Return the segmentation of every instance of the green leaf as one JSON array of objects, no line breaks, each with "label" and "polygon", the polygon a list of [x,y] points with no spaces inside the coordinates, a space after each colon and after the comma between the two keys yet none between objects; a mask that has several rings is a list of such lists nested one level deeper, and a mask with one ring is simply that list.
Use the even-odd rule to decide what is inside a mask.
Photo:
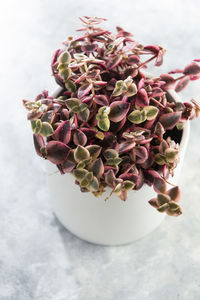
[{"label": "green leaf", "polygon": [[162,205],[169,202],[171,199],[168,195],[164,194],[158,194],[157,199],[159,205]]},{"label": "green leaf", "polygon": [[92,163],[89,167],[89,169],[92,173],[93,171],[94,177],[95,175],[98,179],[99,178],[103,175],[104,171],[104,165],[101,158],[99,158],[94,161]]},{"label": "green leaf", "polygon": [[58,59],[58,62],[62,64],[69,64],[71,61],[71,56],[69,52],[67,51],[63,51],[65,52],[62,52]]},{"label": "green leaf", "polygon": [[105,131],[105,132],[109,130],[110,126],[110,120],[107,118],[102,118],[104,119],[100,119],[98,122],[98,126],[101,130]]},{"label": "green leaf", "polygon": [[142,118],[141,113],[139,110],[135,110],[128,115],[128,120],[133,123],[135,124],[139,124],[143,122]]},{"label": "green leaf", "polygon": [[102,147],[101,147],[98,145],[88,145],[90,146],[86,146],[86,148],[89,152],[91,157],[94,159],[96,159],[99,155],[101,152]]},{"label": "green leaf", "polygon": [[127,86],[124,82],[123,80],[120,80],[116,82],[115,87],[113,91],[112,96],[116,97],[117,96],[118,96],[127,91]]},{"label": "green leaf", "polygon": [[84,122],[87,122],[89,118],[90,114],[90,111],[87,107],[85,110],[78,113],[77,115],[78,119]]},{"label": "green leaf", "polygon": [[99,190],[99,183],[97,178],[95,176],[93,179],[89,184],[88,188],[91,192],[95,192]]},{"label": "green leaf", "polygon": [[104,151],[103,154],[106,160],[111,159],[117,158],[118,156],[118,152],[116,150],[112,149],[108,149]]},{"label": "green leaf", "polygon": [[111,158],[107,160],[107,164],[111,166],[116,166],[120,164],[122,160],[122,159],[118,157],[116,158]]},{"label": "green leaf", "polygon": [[46,122],[44,122],[42,123],[42,127],[40,133],[40,134],[45,137],[49,137],[49,136],[53,135],[54,131],[53,128],[50,123]]},{"label": "green leaf", "polygon": [[127,89],[126,96],[128,97],[135,96],[133,95],[137,94],[137,86],[133,83],[129,85]]},{"label": "green leaf", "polygon": [[166,161],[165,156],[159,153],[157,153],[154,158],[154,160],[158,165],[162,165],[166,164]]},{"label": "green leaf", "polygon": [[59,75],[64,79],[62,80],[67,81],[71,75],[71,69],[69,68],[64,68],[66,69],[60,69],[59,71]]},{"label": "green leaf", "polygon": [[167,148],[165,151],[165,154],[167,162],[172,163],[173,163],[177,160],[178,156],[178,150],[174,149]]},{"label": "green leaf", "polygon": [[133,189],[135,185],[134,183],[128,180],[127,180],[123,182],[122,188],[127,191],[128,191]]},{"label": "green leaf", "polygon": [[145,111],[146,119],[149,121],[155,119],[158,114],[159,110],[157,107],[153,106],[147,106],[143,108],[143,111]]},{"label": "green leaf", "polygon": [[90,154],[88,150],[82,146],[79,145],[75,150],[74,155],[74,157],[77,163],[78,162],[83,161],[83,160],[88,159],[90,158]]},{"label": "green leaf", "polygon": [[76,91],[76,86],[73,82],[72,80],[68,79],[65,83],[65,85],[66,89],[73,93],[77,92]]},{"label": "green leaf", "polygon": [[73,172],[73,173],[75,177],[78,181],[82,180],[88,172],[87,170],[83,169],[79,168],[81,169],[75,169]]},{"label": "green leaf", "polygon": [[114,191],[115,193],[119,193],[120,192],[122,188],[122,184],[120,183],[118,183],[115,188]]},{"label": "green leaf", "polygon": [[74,110],[72,109],[75,107],[79,107],[81,103],[81,101],[79,99],[75,98],[69,98],[71,99],[67,99],[65,102],[66,105],[68,109]]},{"label": "green leaf", "polygon": [[32,129],[34,133],[39,134],[42,128],[42,123],[40,119],[36,120],[32,120],[31,123]]},{"label": "green leaf", "polygon": [[166,203],[157,208],[158,211],[162,213],[163,212],[164,212],[168,209],[169,205],[170,204]]}]

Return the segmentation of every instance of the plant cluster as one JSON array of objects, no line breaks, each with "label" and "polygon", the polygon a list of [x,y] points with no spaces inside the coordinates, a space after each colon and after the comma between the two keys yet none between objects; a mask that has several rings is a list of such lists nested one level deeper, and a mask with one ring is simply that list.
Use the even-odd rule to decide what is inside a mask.
[{"label": "plant cluster", "polygon": [[195,60],[182,70],[177,69],[157,77],[149,76],[142,72],[150,61],[155,61],[155,66],[161,66],[165,50],[160,46],[145,46],[135,41],[132,34],[117,26],[116,36],[107,30],[99,28],[99,24],[106,19],[85,17],[81,19],[83,27],[77,30],[84,33],[79,38],[70,37],[63,43],[64,47],[55,52],[52,63],[52,71],[56,81],[63,89],[58,97],[54,98],[45,91],[38,95],[34,101],[23,100],[24,105],[28,111],[28,115],[34,134],[34,143],[37,154],[57,165],[61,174],[72,173],[82,192],[91,192],[96,196],[102,195],[108,185],[111,189],[111,194],[116,193],[122,200],[126,200],[129,190],[139,190],[145,184],[151,185],[158,194],[156,198],[148,202],[160,212],[165,212],[169,215],[177,216],[182,213],[181,208],[178,203],[180,199],[180,189],[176,186],[167,191],[167,184],[169,176],[173,176],[179,157],[179,144],[171,138],[171,132],[176,130],[181,132],[186,121],[192,119],[199,114],[200,106],[193,100],[183,103],[174,101],[167,90],[174,89],[179,93],[189,82],[200,78],[200,60]]}]

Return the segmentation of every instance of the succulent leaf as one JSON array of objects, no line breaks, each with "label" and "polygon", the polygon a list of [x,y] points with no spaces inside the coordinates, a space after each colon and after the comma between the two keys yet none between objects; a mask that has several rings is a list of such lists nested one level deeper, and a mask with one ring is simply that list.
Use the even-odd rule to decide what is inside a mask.
[{"label": "succulent leaf", "polygon": [[181,112],[174,112],[172,113],[162,114],[160,118],[159,117],[159,122],[162,124],[165,129],[172,129],[179,121],[181,117]]},{"label": "succulent leaf", "polygon": [[52,136],[54,132],[53,128],[50,123],[46,122],[42,122],[42,127],[40,131],[40,134],[45,137],[47,137]]},{"label": "succulent leaf", "polygon": [[45,146],[44,140],[42,136],[37,134],[33,134],[34,143],[35,149],[36,151],[39,156],[42,156],[41,149],[42,148]]},{"label": "succulent leaf", "polygon": [[149,121],[155,119],[158,114],[159,111],[157,107],[153,106],[145,106],[143,110],[145,111],[146,119]]},{"label": "succulent leaf", "polygon": [[145,89],[143,88],[139,90],[136,96],[135,104],[140,107],[148,106],[149,104],[149,100],[148,95]]},{"label": "succulent leaf", "polygon": [[70,121],[68,120],[63,122],[56,128],[58,129],[56,129],[54,134],[57,140],[64,143],[64,144],[68,144],[71,138],[71,128]]},{"label": "succulent leaf", "polygon": [[63,51],[65,52],[62,52],[58,59],[59,63],[64,64],[69,64],[71,60],[71,56],[69,52],[67,51]]},{"label": "succulent leaf", "polygon": [[70,150],[70,148],[63,143],[61,142],[55,141],[51,141],[49,142],[48,142],[46,147],[47,155],[47,159],[51,161],[54,164],[62,164],[67,158],[69,154]]},{"label": "succulent leaf", "polygon": [[75,148],[74,157],[77,163],[78,162],[83,161],[83,160],[88,159],[90,158],[90,154],[88,150],[82,146],[78,145],[76,149]]},{"label": "succulent leaf", "polygon": [[118,101],[114,101],[116,102],[111,103],[110,108],[109,119],[114,122],[119,122],[123,119],[125,118],[130,106],[130,104],[126,102]]}]

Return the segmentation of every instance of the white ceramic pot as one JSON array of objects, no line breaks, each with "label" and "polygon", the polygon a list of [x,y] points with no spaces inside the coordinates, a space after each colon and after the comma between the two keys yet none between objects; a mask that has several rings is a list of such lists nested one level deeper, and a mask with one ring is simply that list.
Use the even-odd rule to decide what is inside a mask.
[{"label": "white ceramic pot", "polygon": [[[105,202],[106,195],[111,191],[108,187],[107,193],[102,196],[97,198],[90,193],[82,193],[79,188],[74,182],[74,177],[70,174],[61,175],[57,170],[56,166],[48,162],[47,165],[48,180],[50,195],[52,201],[55,214],[59,220],[67,229],[80,238],[93,243],[103,245],[120,245],[129,243],[141,238],[155,229],[161,222],[165,218],[165,214],[159,213],[154,208],[149,205],[148,201],[156,195],[152,187],[145,185],[138,191],[130,191],[128,198],[125,202],[119,199],[116,195],[112,195],[110,199]],[[186,123],[183,132],[180,148],[180,161],[178,166],[175,170],[175,176],[169,180],[173,183],[177,183],[181,168],[189,134],[189,123]],[[173,91],[169,92],[176,101],[180,100],[177,94]],[[59,87],[53,94],[55,98],[60,91]]]}]

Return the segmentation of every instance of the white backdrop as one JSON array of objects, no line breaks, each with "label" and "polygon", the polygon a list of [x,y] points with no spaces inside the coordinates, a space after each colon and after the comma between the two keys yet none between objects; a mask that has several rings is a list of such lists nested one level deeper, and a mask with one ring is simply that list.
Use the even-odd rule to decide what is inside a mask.
[{"label": "white backdrop", "polygon": [[[21,103],[21,98],[32,99],[44,88],[52,90],[56,84],[51,76],[50,64],[53,51],[60,47],[62,41],[69,35],[73,35],[79,24],[78,16],[89,15],[109,18],[106,27],[112,30],[118,25],[135,34],[136,39],[145,44],[160,44],[168,50],[162,67],[154,70],[155,74],[168,71],[174,68],[182,68],[194,58],[200,58],[200,2],[196,0],[170,0],[166,1],[102,0],[95,1],[85,0],[60,0],[56,1],[38,0],[1,1],[0,12],[0,67],[1,113],[0,124],[0,299],[19,300],[39,299],[44,300],[122,300],[149,300],[166,299],[199,300],[200,288],[200,246],[199,231],[200,209],[200,120],[192,122],[191,135],[181,179],[183,215],[178,219],[166,218],[159,229],[143,240],[125,247],[109,248],[94,246],[79,240],[63,229],[53,216],[48,198],[45,175],[42,169],[40,159],[36,157],[33,147],[30,126],[26,120],[26,115]],[[193,97],[200,102],[200,82],[196,81],[181,95],[187,100]]]}]

